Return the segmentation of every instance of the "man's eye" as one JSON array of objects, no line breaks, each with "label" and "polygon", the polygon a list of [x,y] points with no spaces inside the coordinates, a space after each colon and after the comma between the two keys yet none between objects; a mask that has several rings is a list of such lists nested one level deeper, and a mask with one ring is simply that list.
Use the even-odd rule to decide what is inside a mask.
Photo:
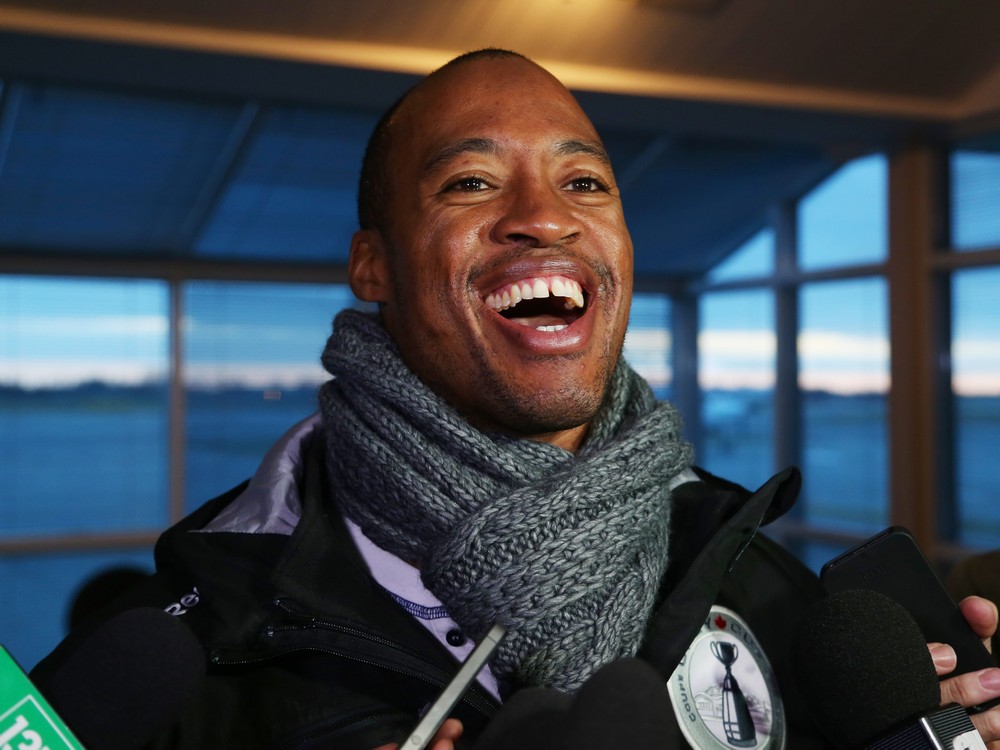
[{"label": "man's eye", "polygon": [[476,176],[472,176],[463,178],[452,183],[446,189],[450,191],[467,192],[473,192],[485,190],[490,187],[484,178]]},{"label": "man's eye", "polygon": [[576,192],[600,192],[609,190],[606,185],[598,179],[592,176],[574,178],[568,185],[569,189]]}]

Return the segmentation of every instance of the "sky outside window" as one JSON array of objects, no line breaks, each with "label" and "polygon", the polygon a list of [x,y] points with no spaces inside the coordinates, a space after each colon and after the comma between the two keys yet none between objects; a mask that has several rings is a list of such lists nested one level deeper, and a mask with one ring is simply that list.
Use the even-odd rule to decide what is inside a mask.
[{"label": "sky outside window", "polygon": [[884,278],[880,277],[810,284],[800,290],[799,382],[803,395],[803,436],[804,512],[807,522],[874,534],[888,519],[887,470],[887,412],[886,395],[889,385],[889,360],[887,300]]},{"label": "sky outside window", "polygon": [[167,331],[168,327],[166,284],[158,281],[85,280],[42,277],[0,277],[0,383],[26,387],[73,386],[87,380],[130,385],[164,380],[168,369]]},{"label": "sky outside window", "polygon": [[887,256],[888,198],[888,172],[886,158],[881,153],[849,162],[800,201],[798,211],[798,247],[800,268],[810,270],[883,262]]},{"label": "sky outside window", "polygon": [[21,277],[0,277],[0,385],[0,486],[5,494],[0,507],[0,535],[23,536],[43,534],[156,530],[166,522],[168,403],[166,381],[168,350],[167,288],[163,282],[137,280],[117,281]]},{"label": "sky outside window", "polygon": [[666,294],[635,293],[633,297],[628,329],[625,339],[623,352],[626,359],[633,368],[648,381],[657,397],[665,400],[669,399],[672,379],[671,359],[670,304]]},{"label": "sky outside window", "polygon": [[774,300],[769,289],[707,293],[700,298],[699,381],[702,394],[702,413],[703,435],[701,454],[697,458],[698,463],[713,472],[749,486],[756,486],[766,480],[773,468],[773,392],[775,375]]},{"label": "sky outside window", "polygon": [[336,313],[355,301],[347,286],[218,282],[191,282],[184,287],[184,379],[187,392],[186,461],[186,500],[189,511],[253,474],[265,452],[289,428],[317,410],[317,388],[329,378],[319,361]]},{"label": "sky outside window", "polygon": [[957,271],[953,283],[953,305],[952,384],[955,400],[956,436],[956,487],[959,541],[969,545],[995,547],[1000,536],[1000,516],[997,512],[1000,494],[996,479],[996,447],[1000,442],[1000,307],[995,299],[1000,285],[1000,267]]},{"label": "sky outside window", "polygon": [[1000,246],[1000,154],[994,152],[962,150],[954,153],[951,160],[952,243],[955,248],[961,250],[970,250]]},{"label": "sky outside window", "polygon": [[774,232],[768,227],[757,233],[722,262],[711,270],[708,275],[708,281],[719,282],[770,277],[774,272]]}]

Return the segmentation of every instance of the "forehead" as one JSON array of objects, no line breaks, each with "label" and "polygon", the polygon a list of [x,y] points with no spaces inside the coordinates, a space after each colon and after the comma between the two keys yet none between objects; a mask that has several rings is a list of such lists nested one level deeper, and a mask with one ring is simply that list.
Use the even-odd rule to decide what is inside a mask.
[{"label": "forehead", "polygon": [[547,71],[525,59],[507,59],[471,61],[437,73],[418,87],[400,110],[394,126],[397,143],[405,147],[404,154],[420,157],[460,139],[491,138],[498,142],[513,141],[549,144],[554,148],[572,139],[599,143],[599,137],[589,120],[567,89]]}]

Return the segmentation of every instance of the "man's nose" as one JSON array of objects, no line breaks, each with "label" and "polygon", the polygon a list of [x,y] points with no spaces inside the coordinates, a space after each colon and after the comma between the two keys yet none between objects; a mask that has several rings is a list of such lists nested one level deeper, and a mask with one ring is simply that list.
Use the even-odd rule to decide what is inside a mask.
[{"label": "man's nose", "polygon": [[535,184],[526,184],[513,191],[505,202],[503,214],[494,227],[494,240],[503,244],[517,244],[535,247],[546,247],[571,241],[580,233],[582,227],[565,195],[557,187]]}]

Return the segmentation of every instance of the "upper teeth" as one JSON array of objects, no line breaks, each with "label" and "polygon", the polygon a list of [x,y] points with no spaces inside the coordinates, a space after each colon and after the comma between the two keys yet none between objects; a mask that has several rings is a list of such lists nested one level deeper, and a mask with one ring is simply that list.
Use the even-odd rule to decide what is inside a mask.
[{"label": "upper teeth", "polygon": [[506,310],[515,306],[523,300],[553,296],[566,298],[565,305],[566,309],[583,308],[585,304],[581,286],[574,280],[560,276],[525,278],[494,290],[486,298],[486,304],[491,308],[498,311]]}]

